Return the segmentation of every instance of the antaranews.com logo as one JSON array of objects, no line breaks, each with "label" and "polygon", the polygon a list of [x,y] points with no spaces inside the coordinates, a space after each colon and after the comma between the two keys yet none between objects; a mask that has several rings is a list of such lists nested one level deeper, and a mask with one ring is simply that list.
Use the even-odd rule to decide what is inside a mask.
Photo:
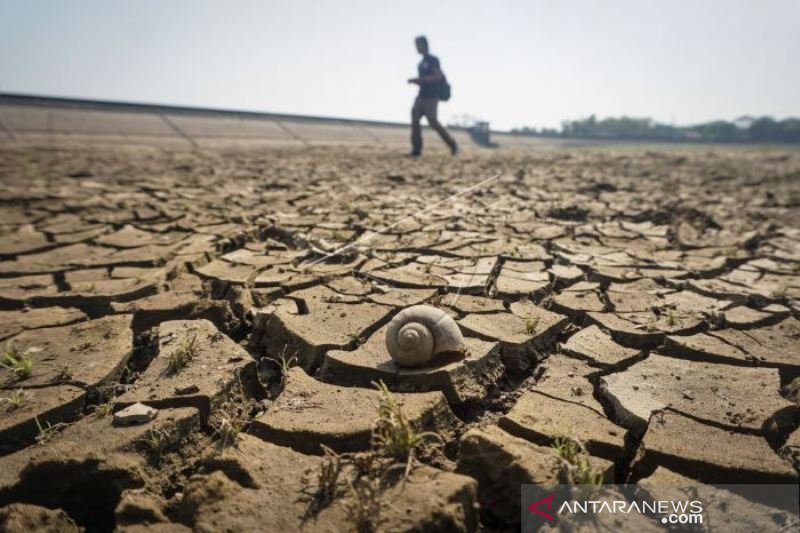
[{"label": "antaranews.com logo", "polygon": [[[624,514],[635,513],[649,515],[661,515],[661,524],[703,524],[703,509],[702,502],[698,500],[687,501],[683,500],[655,500],[629,501],[622,499],[605,500],[585,499],[578,499],[564,500],[555,512],[560,516],[573,515],[596,515],[604,513],[613,514]],[[551,522],[555,521],[555,516],[550,514],[555,495],[550,495],[529,505],[528,510]],[[547,512],[541,510],[546,504]]]},{"label": "antaranews.com logo", "polygon": [[666,531],[771,531],[779,532],[800,531],[800,518],[798,514],[798,485],[734,485],[714,486],[698,484],[690,487],[639,485],[611,485],[589,486],[560,485],[554,486],[522,485],[521,514],[522,531],[565,531],[585,529],[588,525],[590,530],[629,531],[639,532],[660,529]]}]

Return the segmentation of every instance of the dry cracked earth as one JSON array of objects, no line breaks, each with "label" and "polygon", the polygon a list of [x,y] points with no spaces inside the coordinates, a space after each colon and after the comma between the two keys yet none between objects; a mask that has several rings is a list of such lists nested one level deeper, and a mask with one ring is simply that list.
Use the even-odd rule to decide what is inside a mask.
[{"label": "dry cracked earth", "polygon": [[[369,531],[512,531],[519,522],[519,484],[590,479],[641,483],[797,483],[800,460],[800,153],[771,151],[472,153],[455,160],[434,155],[416,162],[366,149],[319,148],[260,152],[166,152],[142,149],[40,149],[6,147],[0,159],[0,340],[5,350],[0,376],[0,527],[10,531]],[[467,356],[435,361],[425,369],[403,370],[392,364],[383,342],[387,324],[401,309],[420,302],[439,307],[454,317],[467,338]],[[122,427],[120,411],[139,402],[157,410],[155,418]],[[412,461],[392,454],[387,438],[411,439]],[[498,179],[454,199],[425,208],[496,174]],[[568,462],[552,444],[569,444],[582,461]],[[729,511],[718,519],[748,523]],[[658,524],[643,519],[642,531],[658,530]]]}]

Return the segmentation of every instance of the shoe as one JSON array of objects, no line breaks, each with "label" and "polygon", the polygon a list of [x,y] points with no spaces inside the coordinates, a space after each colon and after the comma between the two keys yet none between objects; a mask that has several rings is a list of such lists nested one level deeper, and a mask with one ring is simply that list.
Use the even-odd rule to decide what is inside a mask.
[{"label": "shoe", "polygon": [[458,144],[454,143],[450,148],[452,157],[457,155],[459,151],[459,147]]},{"label": "shoe", "polygon": [[411,158],[417,158],[421,157],[421,152],[410,152],[410,153],[406,155],[406,157]]}]

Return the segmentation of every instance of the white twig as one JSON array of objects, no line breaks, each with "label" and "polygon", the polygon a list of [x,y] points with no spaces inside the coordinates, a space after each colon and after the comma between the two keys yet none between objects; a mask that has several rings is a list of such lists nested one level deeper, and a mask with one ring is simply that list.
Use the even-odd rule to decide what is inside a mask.
[{"label": "white twig", "polygon": [[360,243],[369,241],[373,238],[386,232],[406,221],[420,215],[454,199],[464,195],[497,179],[503,174],[498,171],[496,174],[480,182],[439,201],[429,205],[418,211],[401,219],[396,222],[377,232],[366,234],[352,242],[323,256],[312,262],[309,266],[314,266],[349,249],[354,247]]}]

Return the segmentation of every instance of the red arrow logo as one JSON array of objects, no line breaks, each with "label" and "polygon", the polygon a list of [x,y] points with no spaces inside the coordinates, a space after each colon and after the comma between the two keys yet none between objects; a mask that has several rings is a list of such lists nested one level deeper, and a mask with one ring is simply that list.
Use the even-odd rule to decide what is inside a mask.
[{"label": "red arrow logo", "polygon": [[549,521],[554,521],[554,516],[547,513],[538,509],[537,507],[545,502],[547,505],[547,509],[550,510],[552,506],[554,495],[550,495],[536,502],[529,505],[528,510],[533,512],[543,517]]}]

